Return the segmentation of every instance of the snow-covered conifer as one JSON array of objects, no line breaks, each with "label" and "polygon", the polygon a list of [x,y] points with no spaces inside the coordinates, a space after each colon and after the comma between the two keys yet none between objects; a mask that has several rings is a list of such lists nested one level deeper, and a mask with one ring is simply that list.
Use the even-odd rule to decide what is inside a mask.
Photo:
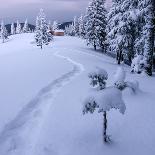
[{"label": "snow-covered conifer", "polygon": [[75,15],[73,24],[74,28],[74,35],[77,36],[79,35],[79,25],[77,17]]},{"label": "snow-covered conifer", "polygon": [[48,31],[51,31],[52,29],[51,21],[49,21],[48,24]]},{"label": "snow-covered conifer", "polygon": [[108,14],[108,22],[106,30],[107,34],[107,36],[108,52],[110,52],[114,53],[119,65],[124,59],[124,57],[129,60],[130,64],[135,54],[134,48],[134,44],[136,39],[137,34],[136,33],[137,29],[138,29],[136,25],[137,17],[137,0],[123,0],[121,1],[117,0],[113,0],[113,5],[109,13]]},{"label": "snow-covered conifer", "polygon": [[101,90],[105,88],[106,86],[106,82],[104,81],[108,79],[108,75],[106,71],[104,69],[98,68],[97,68],[95,72],[93,72],[89,73],[88,77],[91,79],[91,83],[90,83],[93,87],[96,86],[100,89],[98,90]]},{"label": "snow-covered conifer", "polygon": [[49,43],[49,38],[48,27],[46,21],[46,17],[44,12],[43,9],[40,9],[39,15],[38,16],[36,20],[36,25],[35,38],[37,46],[40,46],[42,50],[43,46],[44,45],[48,45]]},{"label": "snow-covered conifer", "polygon": [[20,34],[21,32],[21,25],[18,20],[17,21],[16,26],[17,24],[16,29],[16,34]]},{"label": "snow-covered conifer", "polygon": [[143,20],[144,18],[144,23],[145,23],[143,27],[143,34],[145,38],[144,39],[144,44],[145,42],[144,49],[144,57],[145,63],[144,62],[145,67],[144,65],[145,71],[146,73],[151,76],[153,71],[153,56],[154,50],[155,30],[155,22],[154,24],[155,18],[155,1],[153,0],[147,0],[143,1],[141,0],[141,1],[140,5],[143,6],[142,12]]},{"label": "snow-covered conifer", "polygon": [[59,26],[57,21],[54,21],[52,27],[53,32],[54,31],[59,29]]},{"label": "snow-covered conifer", "polygon": [[101,47],[104,51],[105,47],[105,39],[106,35],[105,31],[106,27],[106,16],[107,12],[104,6],[105,2],[105,0],[93,0],[89,5],[87,9],[86,16],[86,37],[87,43],[93,45],[93,46],[96,51],[97,46]]},{"label": "snow-covered conifer", "polygon": [[126,107],[122,98],[122,91],[114,87],[110,87],[106,88],[105,85],[106,84],[105,80],[107,80],[108,76],[107,72],[105,70],[101,69],[96,69],[98,70],[94,72],[89,74],[89,76],[91,79],[91,85],[96,86],[96,85],[100,85],[100,89],[92,92],[85,100],[83,104],[83,114],[85,114],[89,112],[93,114],[95,110],[98,109],[98,113],[103,113],[103,141],[105,142],[109,142],[110,139],[108,135],[107,134],[107,111],[109,111],[112,109],[119,109],[120,113],[124,114],[126,109]]},{"label": "snow-covered conifer", "polygon": [[7,38],[8,40],[8,33],[3,21],[1,22],[0,35],[1,40],[2,38],[2,43],[4,43]]},{"label": "snow-covered conifer", "polygon": [[11,25],[11,34],[14,35],[15,33],[15,27],[13,22]]},{"label": "snow-covered conifer", "polygon": [[84,40],[86,32],[85,29],[85,19],[83,15],[81,15],[78,20],[79,24],[79,37],[83,38]]},{"label": "snow-covered conifer", "polygon": [[29,32],[28,20],[26,18],[23,28],[23,33],[25,33]]}]

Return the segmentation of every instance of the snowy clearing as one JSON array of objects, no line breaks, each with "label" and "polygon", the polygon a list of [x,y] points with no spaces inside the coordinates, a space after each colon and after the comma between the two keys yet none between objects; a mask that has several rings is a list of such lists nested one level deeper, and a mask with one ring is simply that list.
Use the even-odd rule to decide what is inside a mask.
[{"label": "snowy clearing", "polygon": [[112,136],[112,144],[108,145],[103,144],[102,139],[102,115],[97,113],[83,116],[82,111],[82,104],[83,100],[88,94],[90,90],[88,73],[97,67],[101,67],[107,71],[109,75],[108,84],[113,84],[113,79],[117,66],[112,58],[106,56],[95,52],[88,48],[82,40],[74,37],[55,37],[53,42],[42,50],[33,44],[33,34],[13,35],[8,42],[0,45],[0,104],[1,108],[0,115],[0,154],[3,155],[87,155],[135,155],[139,154],[144,155],[155,155],[154,141],[155,137],[155,125],[154,121],[155,117],[155,76],[151,77],[147,77],[142,75],[131,74],[129,66],[125,66],[128,81],[139,81],[141,91],[134,96],[128,89],[123,92],[123,98],[126,104],[126,112],[123,116],[117,111],[112,110],[108,114],[108,131]]}]

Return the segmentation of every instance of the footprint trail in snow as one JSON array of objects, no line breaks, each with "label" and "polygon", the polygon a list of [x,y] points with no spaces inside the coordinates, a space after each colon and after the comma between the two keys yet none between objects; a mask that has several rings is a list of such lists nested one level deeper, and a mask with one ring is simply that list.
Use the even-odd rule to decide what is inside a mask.
[{"label": "footprint trail in snow", "polygon": [[56,79],[53,81],[48,85],[39,91],[39,93],[23,108],[13,120],[6,125],[0,134],[0,154],[3,155],[34,155],[35,147],[38,138],[40,134],[41,128],[48,113],[49,110],[52,105],[54,99],[63,86],[70,82],[71,80],[82,72],[84,71],[84,69],[82,65],[78,63],[67,57],[59,55],[57,51],[54,55],[61,58],[61,59],[65,59],[68,63],[72,63],[73,67],[72,71],[69,72]]}]

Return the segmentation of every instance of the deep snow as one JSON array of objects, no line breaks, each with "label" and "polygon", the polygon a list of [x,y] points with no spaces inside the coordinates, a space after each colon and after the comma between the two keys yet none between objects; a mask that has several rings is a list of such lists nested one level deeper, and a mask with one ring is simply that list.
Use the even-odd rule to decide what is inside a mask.
[{"label": "deep snow", "polygon": [[102,143],[102,115],[96,113],[83,116],[82,111],[82,102],[89,92],[89,84],[88,73],[97,67],[101,67],[107,71],[109,75],[108,84],[113,84],[114,76],[117,66],[112,58],[106,56],[95,52],[88,48],[82,40],[72,37],[56,37],[53,42],[42,50],[37,47],[33,44],[33,34],[13,35],[10,40],[4,44],[0,44],[0,108],[0,155],[88,155],[135,155],[139,154],[144,155],[155,155],[154,141],[155,137],[155,102],[155,78],[142,75],[131,74],[129,66],[125,66],[125,69],[128,81],[139,81],[141,92],[135,95],[128,90],[123,93],[123,98],[126,104],[126,111],[125,115],[121,115],[117,110],[111,110],[108,114],[108,134],[112,134],[112,142],[109,146]]}]

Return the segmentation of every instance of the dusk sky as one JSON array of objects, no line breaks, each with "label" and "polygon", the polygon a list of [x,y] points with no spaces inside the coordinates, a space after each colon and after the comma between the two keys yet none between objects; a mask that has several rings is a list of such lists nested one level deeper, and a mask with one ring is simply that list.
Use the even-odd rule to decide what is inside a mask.
[{"label": "dusk sky", "polygon": [[[2,20],[2,19],[7,23],[13,22],[19,19],[22,23],[27,17],[30,23],[34,23],[36,15],[37,15],[40,8],[43,8],[46,14],[48,19],[52,21],[54,20],[58,20],[58,22],[71,21],[74,16],[77,15],[77,16],[85,12],[86,7],[87,7],[90,0],[0,0],[0,20]],[[107,4],[109,5],[111,1],[112,0],[107,0]]]}]

